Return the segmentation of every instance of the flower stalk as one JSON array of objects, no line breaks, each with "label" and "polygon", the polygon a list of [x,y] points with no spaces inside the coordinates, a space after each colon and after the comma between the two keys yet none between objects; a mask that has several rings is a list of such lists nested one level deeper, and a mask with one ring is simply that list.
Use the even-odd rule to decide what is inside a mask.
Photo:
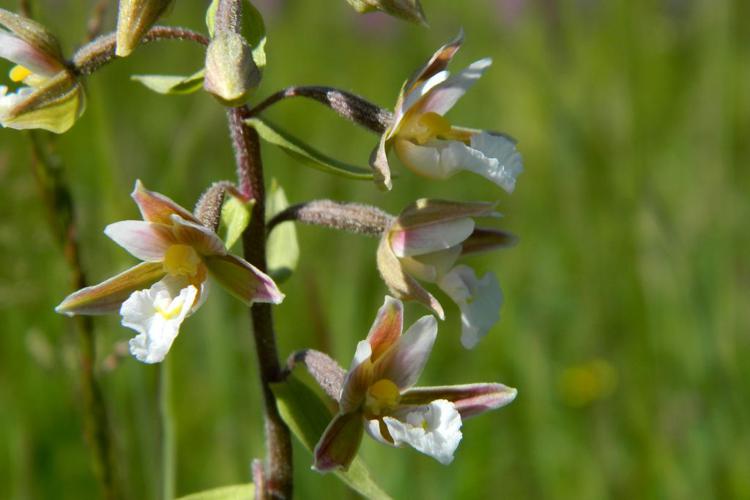
[{"label": "flower stalk", "polygon": [[[95,474],[100,482],[103,498],[110,500],[122,498],[115,472],[113,450],[114,442],[105,401],[95,370],[96,354],[93,319],[87,316],[78,316],[74,320],[78,336],[79,366],[80,387],[83,401],[83,415],[84,433],[91,450]],[[71,191],[62,174],[62,164],[58,158],[50,153],[47,139],[39,132],[31,131],[30,135],[34,156],[33,168],[39,191],[47,209],[49,226],[62,251],[71,273],[71,288],[80,289],[87,285],[80,259],[80,253],[74,216],[75,209]]]},{"label": "flower stalk", "polygon": [[317,101],[325,105],[341,116],[377,134],[382,134],[392,125],[394,117],[391,112],[352,93],[330,87],[318,86],[291,86],[276,92],[249,110],[249,117],[258,115],[272,105],[290,97],[303,97]]},{"label": "flower stalk", "polygon": [[[73,70],[78,75],[90,75],[103,66],[115,59],[116,39],[116,33],[110,33],[101,36],[81,47],[74,55],[72,59]],[[204,46],[208,46],[209,40],[205,35],[186,28],[165,26],[154,26],[144,36],[141,43],[166,40],[176,40],[191,41]]]},{"label": "flower stalk", "polygon": [[[292,498],[292,449],[290,431],[280,416],[269,384],[283,380],[283,373],[279,360],[270,304],[254,304],[250,310],[264,402],[266,446],[266,459],[263,490],[255,490],[259,498]],[[250,222],[242,235],[244,257],[258,269],[266,270],[265,191],[259,137],[255,130],[245,125],[244,121],[248,116],[246,106],[227,110],[230,133],[237,166],[239,192],[248,199],[255,199]]]}]

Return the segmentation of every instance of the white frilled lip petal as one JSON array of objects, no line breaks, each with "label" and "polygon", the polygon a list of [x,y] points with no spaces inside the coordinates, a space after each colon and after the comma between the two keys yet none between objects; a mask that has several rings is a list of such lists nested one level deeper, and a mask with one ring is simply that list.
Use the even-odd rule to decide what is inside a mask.
[{"label": "white frilled lip petal", "polygon": [[185,244],[191,246],[200,254],[206,256],[222,256],[227,254],[227,249],[222,240],[210,229],[198,223],[187,220],[176,214],[172,214],[170,218],[175,239],[179,243]]},{"label": "white frilled lip petal", "polygon": [[503,302],[503,295],[499,284],[494,274],[488,273],[478,280],[473,268],[463,265],[455,267],[441,279],[438,285],[459,307],[461,311],[462,332],[461,339],[462,345],[468,349],[475,347],[479,341],[483,338],[500,318],[499,310]]},{"label": "white frilled lip petal", "polygon": [[414,323],[392,348],[375,363],[373,380],[384,378],[391,380],[401,390],[407,389],[415,384],[422,372],[432,350],[437,334],[437,321],[433,315],[424,316]]},{"label": "white frilled lip petal", "polygon": [[403,163],[417,174],[436,179],[446,179],[460,170],[467,170],[482,176],[509,192],[514,190],[517,176],[523,171],[521,157],[512,141],[503,136],[482,132],[472,136],[470,147],[460,141],[446,140],[434,140],[421,146],[406,140],[395,140],[395,147],[397,154]]},{"label": "white frilled lip petal", "polygon": [[[136,331],[138,335],[129,341],[131,354],[144,363],[155,363],[162,362],[179,332],[180,325],[190,312],[198,292],[197,288],[191,285],[182,289],[175,296],[164,281],[160,281],[154,284],[151,288],[133,293],[129,299],[124,302],[120,310],[123,325]],[[172,314],[165,315],[164,310]]]},{"label": "white frilled lip petal", "polygon": [[[517,176],[521,174],[523,170],[521,155],[517,150],[514,142],[506,137],[499,135],[482,132],[471,137],[469,152],[474,157],[479,158],[480,162],[470,162],[468,169],[491,180],[508,192],[514,191]],[[481,155],[476,155],[473,151],[477,151]],[[479,170],[472,168],[474,164]]]},{"label": "white frilled lip petal", "polygon": [[475,62],[460,72],[446,79],[433,86],[419,102],[419,113],[433,112],[442,115],[452,108],[455,104],[478,80],[482,75],[485,70],[491,66],[492,62],[491,58],[485,58]]},{"label": "white frilled lip petal", "polygon": [[455,451],[462,437],[460,429],[462,424],[461,418],[454,405],[445,400],[436,400],[425,406],[408,408],[401,411],[392,417],[384,417],[383,419],[393,440],[395,445],[408,444],[418,451],[434,458],[444,465],[448,465],[452,462]]},{"label": "white frilled lip petal", "polygon": [[167,225],[143,221],[136,221],[129,220],[112,223],[105,228],[104,233],[114,241],[138,259],[148,262],[157,262],[162,261],[168,248],[176,242],[171,228]]},{"label": "white frilled lip petal", "polygon": [[472,218],[466,217],[457,219],[443,221],[402,229],[395,229],[391,231],[390,240],[393,250],[397,257],[418,256],[452,248],[461,243],[473,233],[476,224]]},{"label": "white frilled lip petal", "polygon": [[29,43],[17,37],[10,33],[0,29],[0,58],[8,60],[16,64],[27,68],[33,73],[45,76],[51,76],[63,69],[62,64],[34,47]]}]

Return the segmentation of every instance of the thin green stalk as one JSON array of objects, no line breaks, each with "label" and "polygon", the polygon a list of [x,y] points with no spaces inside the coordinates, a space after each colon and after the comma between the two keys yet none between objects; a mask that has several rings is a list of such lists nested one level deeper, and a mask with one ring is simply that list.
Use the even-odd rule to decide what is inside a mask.
[{"label": "thin green stalk", "polygon": [[172,370],[169,358],[166,358],[159,366],[159,404],[161,427],[162,496],[162,500],[173,500],[175,496],[176,474],[176,444],[174,422],[174,415],[172,403],[172,379],[171,374]]},{"label": "thin green stalk", "polygon": [[[92,451],[94,471],[101,485],[103,497],[109,500],[122,498],[114,465],[113,448],[114,441],[111,430],[105,401],[95,372],[96,352],[93,321],[90,316],[78,316],[73,319],[78,335],[80,365],[80,386],[83,402],[83,409],[82,413],[85,437]],[[60,159],[52,153],[48,139],[42,132],[30,132],[35,161],[31,162],[40,195],[47,209],[48,222],[53,235],[60,246],[71,273],[71,289],[77,290],[87,286],[85,275],[81,265],[74,214],[75,210],[72,194],[63,175],[63,165]]]}]

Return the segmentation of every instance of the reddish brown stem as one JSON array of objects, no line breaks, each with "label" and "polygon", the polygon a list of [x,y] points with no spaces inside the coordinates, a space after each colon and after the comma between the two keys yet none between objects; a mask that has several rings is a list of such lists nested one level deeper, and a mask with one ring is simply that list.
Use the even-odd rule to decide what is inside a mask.
[{"label": "reddish brown stem", "polygon": [[[290,431],[280,416],[270,384],[283,380],[283,374],[279,361],[273,325],[271,304],[254,304],[250,311],[265,407],[266,463],[263,490],[257,492],[260,498],[274,498],[287,499],[292,497],[292,450]],[[244,119],[248,116],[247,109],[243,107],[228,110],[228,122],[237,165],[238,183],[240,192],[249,199],[255,199],[250,223],[243,234],[243,246],[245,258],[262,271],[266,270],[265,190],[258,132],[244,124]]]}]

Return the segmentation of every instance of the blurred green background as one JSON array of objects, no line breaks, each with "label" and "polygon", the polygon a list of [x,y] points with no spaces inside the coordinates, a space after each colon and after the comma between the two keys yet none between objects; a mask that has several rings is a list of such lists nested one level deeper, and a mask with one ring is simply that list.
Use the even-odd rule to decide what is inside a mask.
[{"label": "blurred green background", "polygon": [[[424,0],[430,30],[378,15],[358,16],[342,0],[266,1],[257,3],[268,18],[268,63],[258,98],[291,84],[324,84],[347,89],[391,108],[402,82],[439,46],[464,27],[467,41],[451,67],[456,70],[489,55],[495,65],[449,115],[454,123],[506,131],[518,139],[526,169],[513,196],[468,173],[446,182],[425,182],[393,162],[400,175],[391,194],[380,193],[370,183],[344,180],[305,168],[270,146],[264,149],[268,179],[277,178],[293,203],[319,197],[372,203],[396,213],[412,199],[426,196],[465,200],[497,200],[505,216],[497,225],[521,236],[518,247],[469,261],[479,272],[495,271],[507,296],[500,322],[474,352],[460,348],[458,310],[441,294],[448,314],[421,385],[499,380],[520,390],[512,405],[465,423],[455,462],[448,468],[410,449],[394,450],[365,439],[361,453],[382,486],[396,498],[750,498],[750,230],[750,3],[742,0],[496,0]],[[69,271],[50,233],[32,173],[28,136],[8,129],[0,132],[0,498],[95,498],[98,492],[81,430],[81,403],[76,367],[76,340],[72,323],[52,310],[69,291]],[[142,47],[132,57],[109,65],[88,80],[89,109],[71,131],[55,140],[75,195],[84,266],[92,281],[100,281],[135,262],[101,233],[106,223],[138,216],[128,195],[136,178],[189,207],[211,181],[232,178],[234,167],[222,109],[206,94],[165,98],[128,80],[133,73],[190,73],[202,65],[202,52],[186,44],[168,42]],[[261,404],[248,317],[242,306],[215,286],[208,303],[186,323],[170,354],[177,429],[177,494],[248,481],[251,458],[263,454]],[[303,347],[323,348],[347,366],[357,341],[364,337],[385,293],[373,260],[377,241],[313,227],[299,227],[302,260],[297,271],[282,287],[288,299],[275,310],[281,355]],[[130,499],[160,497],[157,369],[117,355],[132,334],[112,316],[95,319],[102,382],[115,431],[118,470]],[[333,156],[364,166],[377,138],[315,104],[293,99],[273,107],[266,115]],[[82,41],[91,2],[47,1],[37,4],[38,18],[59,34],[69,52]],[[301,448],[294,449],[298,498],[353,498],[335,478],[310,471],[311,457]],[[202,29],[204,2],[178,2],[165,22]],[[407,309],[410,322],[426,312],[414,304]],[[105,25],[114,25],[113,4]]]}]

